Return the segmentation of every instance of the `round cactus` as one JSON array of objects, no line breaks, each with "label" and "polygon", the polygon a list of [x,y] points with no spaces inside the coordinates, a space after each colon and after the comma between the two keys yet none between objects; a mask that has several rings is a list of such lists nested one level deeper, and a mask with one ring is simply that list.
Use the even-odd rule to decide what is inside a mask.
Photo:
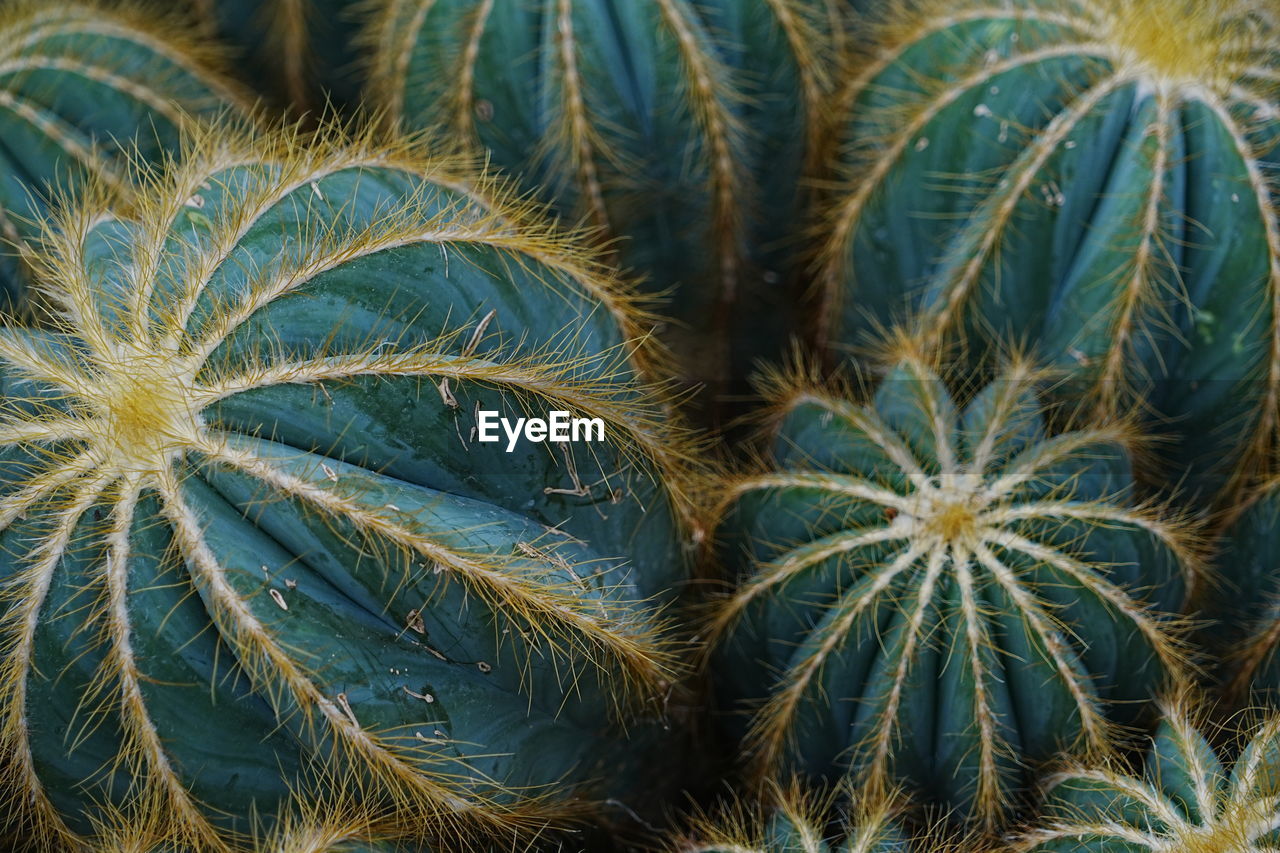
[{"label": "round cactus", "polygon": [[1080,765],[1049,777],[1041,824],[1013,844],[1011,853],[1145,853],[1168,850],[1183,853],[1256,853],[1280,849],[1280,716],[1271,716],[1247,734],[1242,751],[1229,769],[1215,751],[1183,701],[1169,705],[1153,740],[1140,776],[1118,767]]},{"label": "round cactus", "polygon": [[12,247],[0,253],[0,305],[21,296],[29,279],[27,242],[36,235],[53,195],[70,194],[90,180],[109,187],[118,197],[128,198],[124,157],[136,153],[146,160],[157,161],[175,145],[184,116],[248,109],[249,100],[216,70],[219,60],[164,16],[119,4],[109,6],[90,0],[16,0],[0,6],[0,139],[0,238]]},{"label": "round cactus", "polygon": [[[103,814],[160,827],[175,844],[215,851],[245,835],[248,817],[279,814],[292,794],[308,802],[331,794],[326,778],[420,833],[506,831],[571,811],[584,781],[625,777],[631,758],[616,715],[667,692],[673,669],[657,610],[672,601],[683,575],[682,431],[670,422],[663,393],[640,379],[651,372],[635,302],[595,261],[460,163],[364,139],[305,146],[293,137],[258,136],[213,127],[191,142],[180,167],[149,185],[136,215],[122,219],[86,203],[63,212],[41,252],[40,288],[61,311],[54,329],[0,329],[0,735],[7,807],[39,841],[82,837]],[[484,442],[486,412],[512,420],[553,410],[589,421],[574,441],[553,443],[529,429],[515,441]]]},{"label": "round cactus", "polygon": [[371,58],[372,102],[402,129],[437,128],[465,150],[479,150],[555,206],[566,219],[595,225],[627,266],[646,279],[650,288],[672,294],[671,312],[681,324],[670,337],[696,378],[723,383],[731,344],[741,368],[752,356],[779,351],[790,317],[787,258],[799,215],[797,183],[813,150],[828,84],[832,35],[838,32],[841,0],[557,0],[553,2],[380,0],[365,36]]},{"label": "round cactus", "polygon": [[1032,343],[1040,360],[1070,372],[1070,397],[1108,415],[1140,408],[1180,440],[1167,451],[1179,472],[1193,465],[1189,483],[1209,490],[1262,461],[1274,442],[1280,403],[1280,228],[1271,175],[1280,103],[1280,34],[1274,17],[1249,0],[1009,0],[894,2],[857,73],[841,89],[843,184],[826,211],[819,336],[832,352],[858,346],[867,330],[914,314],[923,340],[966,341],[980,360],[997,340]]},{"label": "round cactus", "polygon": [[1122,426],[1101,426],[1050,437],[1036,395],[1042,376],[1016,363],[962,407],[950,394],[926,359],[907,351],[866,405],[798,378],[777,378],[768,392],[777,402],[773,457],[762,471],[727,483],[717,534],[719,554],[738,580],[737,590],[716,606],[709,621],[713,678],[726,711],[750,711],[736,728],[758,774],[781,768],[826,777],[850,774],[869,791],[902,781],[974,822],[993,824],[1022,782],[1024,768],[1064,750],[1104,753],[1115,740],[1114,724],[1130,721],[1163,678],[1179,679],[1184,658],[1175,619],[1195,572],[1185,527],[1132,502],[1128,433]]},{"label": "round cactus", "polygon": [[[843,822],[836,816],[847,792],[838,791],[835,797],[821,792],[806,792],[800,784],[794,783],[786,789],[770,787],[766,796],[772,806],[763,817],[739,802],[715,815],[697,812],[682,835],[666,847],[672,853],[828,853],[911,853],[914,847],[907,834],[897,822],[889,800],[860,804],[856,812]],[[937,850],[936,844],[926,849]]]},{"label": "round cactus", "polygon": [[266,86],[277,100],[303,111],[322,109],[330,98],[340,104],[352,104],[358,100],[361,78],[358,72],[358,57],[350,32],[357,26],[354,0],[185,0],[199,24],[210,37],[223,39],[235,48],[247,64],[246,77]]}]

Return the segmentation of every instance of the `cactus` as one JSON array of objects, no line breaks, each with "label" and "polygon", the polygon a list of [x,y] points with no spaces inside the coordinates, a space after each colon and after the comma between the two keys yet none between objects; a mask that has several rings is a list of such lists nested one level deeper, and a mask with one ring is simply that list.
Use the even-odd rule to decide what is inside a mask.
[{"label": "cactus", "polygon": [[15,0],[0,7],[0,144],[0,238],[11,247],[0,253],[0,306],[22,299],[29,278],[27,241],[37,235],[52,196],[71,193],[88,180],[110,186],[123,201],[129,197],[123,160],[135,150],[144,160],[158,160],[172,148],[185,114],[206,114],[235,109],[247,112],[249,100],[218,72],[219,57],[184,33],[169,17],[129,6],[65,0]]},{"label": "cactus", "polygon": [[1013,844],[1011,853],[1133,853],[1162,850],[1184,853],[1252,853],[1280,849],[1280,716],[1271,715],[1247,733],[1234,764],[1227,766],[1225,756],[1216,753],[1205,733],[1197,728],[1196,717],[1185,699],[1169,703],[1138,776],[1123,767],[1079,765],[1049,777],[1041,823]]},{"label": "cactus", "polygon": [[566,220],[589,222],[616,249],[623,266],[644,277],[655,292],[673,292],[669,310],[681,324],[669,338],[696,377],[724,385],[732,345],[737,376],[754,356],[776,352],[789,329],[788,250],[799,214],[797,183],[818,135],[842,0],[631,0],[620,2],[489,0],[475,3],[427,0],[380,0],[364,37],[370,56],[371,103],[403,129],[437,128],[464,150],[482,150],[526,188],[553,202]]},{"label": "cactus", "polygon": [[354,0],[184,0],[207,37],[218,38],[232,45],[247,64],[246,76],[268,89],[276,100],[302,111],[323,109],[329,99],[340,105],[357,104],[359,97],[358,55],[350,34],[358,26]]},{"label": "cactus", "polygon": [[993,826],[1023,781],[1023,768],[1063,751],[1104,754],[1163,678],[1181,680],[1186,654],[1177,619],[1164,615],[1178,610],[1197,571],[1193,538],[1185,523],[1133,502],[1127,427],[1109,423],[1050,437],[1036,395],[1043,376],[1017,361],[962,406],[948,393],[930,359],[901,346],[897,362],[869,403],[860,404],[799,374],[773,377],[765,393],[775,400],[773,457],[759,472],[725,483],[716,537],[717,550],[739,585],[708,618],[711,672],[725,711],[749,711],[735,727],[756,777],[784,769],[829,778],[849,773],[865,791],[904,782],[976,826]]},{"label": "cactus", "polygon": [[1141,408],[1179,441],[1166,452],[1171,470],[1192,469],[1187,483],[1209,492],[1264,461],[1274,442],[1280,406],[1280,227],[1272,184],[1280,36],[1275,15],[1251,0],[921,0],[892,6],[837,100],[845,138],[838,159],[844,176],[825,213],[818,336],[831,353],[858,346],[867,329],[912,314],[924,341],[965,341],[979,363],[999,338],[1036,344],[1039,359],[1071,373],[1064,393],[1106,416]]},{"label": "cactus", "polygon": [[[179,166],[152,180],[133,216],[113,216],[91,198],[62,212],[40,251],[40,289],[60,310],[54,329],[0,329],[0,782],[10,814],[46,849],[83,839],[97,820],[156,826],[177,849],[221,850],[246,838],[248,816],[268,817],[334,795],[325,778],[402,830],[478,843],[486,831],[510,834],[581,812],[589,781],[622,779],[639,758],[617,729],[619,717],[668,692],[675,667],[660,613],[683,579],[684,433],[672,420],[646,343],[639,304],[605,269],[464,163],[364,136],[345,142],[326,132],[314,143],[217,126],[193,137]],[[481,443],[475,431],[480,410],[518,416],[554,409],[601,420],[601,441]]]},{"label": "cactus", "polygon": [[1280,698],[1280,660],[1276,654],[1280,639],[1280,481],[1273,479],[1257,486],[1224,531],[1221,548],[1214,561],[1221,578],[1206,594],[1202,609],[1211,620],[1206,627],[1205,642],[1229,664],[1221,671],[1232,699],[1254,699],[1273,703]]},{"label": "cactus", "polygon": [[[773,805],[764,816],[741,803],[725,808],[719,814],[695,813],[688,828],[665,848],[672,853],[909,853],[914,847],[908,835],[896,821],[895,810],[887,800],[859,804],[855,813],[845,821],[834,820],[840,802],[848,795],[837,789],[835,796],[821,792],[808,792],[797,782],[787,787],[770,786],[767,799]],[[928,851],[941,850],[935,846],[928,846]]]}]

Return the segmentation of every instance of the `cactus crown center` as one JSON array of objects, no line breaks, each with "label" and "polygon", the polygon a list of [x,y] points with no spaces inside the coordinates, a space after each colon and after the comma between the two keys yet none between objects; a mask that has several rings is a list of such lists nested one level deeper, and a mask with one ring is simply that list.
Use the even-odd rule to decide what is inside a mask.
[{"label": "cactus crown center", "polygon": [[199,411],[189,391],[193,384],[189,368],[168,354],[130,351],[119,352],[116,360],[98,365],[97,386],[87,390],[86,398],[102,430],[100,440],[108,460],[122,471],[151,472],[163,469],[177,453],[193,444],[201,426]]},{"label": "cactus crown center", "polygon": [[1133,73],[1160,87],[1181,88],[1206,87],[1218,92],[1235,82],[1240,61],[1248,55],[1253,42],[1258,41],[1259,23],[1249,18],[1247,4],[1241,0],[1124,0],[1111,4],[1105,23],[1107,36]]}]

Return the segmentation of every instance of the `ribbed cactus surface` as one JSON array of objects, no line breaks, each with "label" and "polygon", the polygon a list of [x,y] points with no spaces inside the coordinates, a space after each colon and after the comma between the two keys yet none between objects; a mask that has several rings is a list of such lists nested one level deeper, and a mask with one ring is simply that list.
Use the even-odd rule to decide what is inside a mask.
[{"label": "ribbed cactus surface", "polygon": [[826,213],[821,317],[823,343],[837,352],[859,343],[873,325],[913,312],[925,340],[968,341],[980,356],[995,338],[1032,345],[1044,361],[1069,371],[1075,381],[1062,389],[1107,414],[1136,408],[1169,420],[1163,428],[1186,439],[1168,450],[1176,479],[1193,463],[1189,485],[1210,487],[1259,461],[1274,442],[1280,399],[1280,226],[1274,190],[1280,39],[1274,12],[1255,0],[960,0],[893,3],[839,99],[844,139],[839,158],[845,176]]},{"label": "ribbed cactus surface", "polygon": [[358,5],[354,0],[183,0],[207,34],[228,43],[244,65],[246,79],[274,96],[276,100],[299,111],[322,111],[330,100],[339,105],[351,105],[359,101],[362,79],[357,72],[358,57],[353,38],[359,22]]},{"label": "ribbed cactus surface", "polygon": [[1214,561],[1221,579],[1206,593],[1205,616],[1212,620],[1206,628],[1205,641],[1230,664],[1222,672],[1235,699],[1254,699],[1273,702],[1280,697],[1280,592],[1280,480],[1273,479],[1256,487],[1237,516],[1223,533],[1221,545]]},{"label": "ribbed cactus surface", "polygon": [[209,51],[164,16],[117,3],[17,0],[0,7],[0,238],[11,246],[0,253],[0,304],[20,296],[29,279],[28,241],[38,233],[52,196],[73,193],[87,182],[96,182],[127,198],[124,157],[137,149],[142,158],[155,161],[171,151],[185,114],[208,114],[246,106],[249,101],[217,72]]},{"label": "ribbed cactus surface", "polygon": [[[510,833],[562,812],[584,781],[619,781],[630,764],[617,716],[667,689],[672,670],[656,609],[677,594],[682,576],[679,481],[671,472],[682,441],[660,396],[639,381],[644,347],[631,298],[601,268],[461,164],[366,140],[344,143],[250,136],[215,127],[191,144],[179,169],[147,186],[147,204],[127,219],[90,207],[71,207],[48,238],[40,286],[62,312],[56,328],[0,330],[0,750],[7,809],[44,842],[91,833],[94,820],[145,824],[176,845],[218,851],[287,809],[285,800],[357,802],[422,835]],[[488,409],[513,418],[550,409],[602,420],[603,441],[479,443],[477,413]]]},{"label": "ribbed cactus surface", "polygon": [[1012,846],[1012,853],[1145,853],[1149,851],[1176,851],[1180,853],[1259,853],[1280,849],[1280,716],[1271,715],[1248,733],[1233,763],[1215,749],[1182,702],[1168,706],[1139,773],[1118,767],[1080,765],[1057,774],[1049,780],[1040,825]]},{"label": "ribbed cactus surface", "polygon": [[770,804],[765,815],[758,806],[738,804],[714,814],[699,814],[682,834],[666,848],[672,853],[911,853],[914,849],[931,850],[939,848],[913,845],[907,831],[897,822],[893,809],[885,802],[860,802],[850,815],[848,797],[834,797],[818,791],[807,792],[798,784],[785,789],[770,788],[764,800]]},{"label": "ribbed cactus surface", "polygon": [[597,226],[628,268],[647,279],[648,288],[671,293],[670,312],[682,326],[671,333],[695,378],[723,382],[728,350],[736,349],[738,372],[745,374],[751,356],[776,354],[790,330],[789,257],[796,246],[802,189],[797,185],[818,134],[833,61],[829,55],[842,10],[836,0],[461,0],[381,0],[365,37],[372,57],[373,104],[403,129],[438,128],[464,149],[484,152],[528,189],[553,202],[566,220]]},{"label": "ribbed cactus surface", "polygon": [[794,378],[775,382],[773,457],[760,471],[727,483],[716,543],[737,588],[715,608],[708,628],[716,651],[709,666],[726,718],[741,737],[742,749],[761,774],[782,768],[830,778],[848,774],[867,792],[900,780],[969,820],[993,823],[1023,782],[1024,768],[1064,750],[1106,752],[1114,741],[1113,723],[1130,719],[1163,679],[1180,676],[1181,647],[1164,614],[1181,608],[1192,564],[1181,526],[1133,503],[1126,429],[1104,425],[1056,435],[1047,434],[1037,398],[1041,376],[1016,363],[962,405],[950,394],[927,360],[909,351],[865,404]]}]

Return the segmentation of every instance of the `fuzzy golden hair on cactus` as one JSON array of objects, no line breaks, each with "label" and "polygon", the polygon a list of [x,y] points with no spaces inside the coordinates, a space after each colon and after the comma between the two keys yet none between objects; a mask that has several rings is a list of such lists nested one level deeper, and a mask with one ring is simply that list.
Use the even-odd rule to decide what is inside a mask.
[{"label": "fuzzy golden hair on cactus", "polygon": [[1184,696],[1162,703],[1163,716],[1138,773],[1120,764],[1077,764],[1055,773],[1044,782],[1046,799],[1037,822],[1010,845],[1010,853],[1164,853],[1269,853],[1280,848],[1280,717],[1273,713],[1262,717],[1256,724],[1242,726],[1231,749],[1215,749],[1216,728],[1202,723],[1204,716],[1194,699]]},{"label": "fuzzy golden hair on cactus", "polygon": [[940,842],[917,840],[898,822],[900,806],[894,798],[871,800],[851,796],[851,791],[839,786],[834,789],[808,788],[800,781],[794,780],[785,786],[772,782],[762,790],[759,802],[733,801],[713,812],[695,810],[682,831],[661,849],[669,853],[830,853],[834,851],[865,853],[941,853],[945,849]]},{"label": "fuzzy golden hair on cactus", "polygon": [[127,203],[132,193],[126,174],[130,154],[157,162],[173,151],[182,125],[191,117],[234,111],[245,117],[252,112],[252,99],[225,75],[225,56],[187,34],[170,10],[142,2],[107,3],[96,0],[11,0],[0,5],[0,237],[8,245],[0,255],[0,302],[21,301],[30,278],[28,241],[36,237],[52,197],[72,193],[88,182],[109,187],[119,203]]},{"label": "fuzzy golden hair on cactus", "polygon": [[711,609],[708,623],[709,669],[727,726],[740,738],[752,776],[765,779],[782,770],[831,779],[849,776],[864,794],[903,784],[975,826],[994,827],[1025,784],[1025,769],[1060,753],[1106,754],[1158,686],[1188,674],[1179,613],[1199,568],[1191,526],[1136,500],[1129,451],[1134,432],[1123,423],[1097,424],[1058,434],[1048,432],[1040,399],[1047,377],[1024,361],[1013,361],[987,385],[953,396],[929,356],[904,345],[873,395],[862,403],[850,389],[814,383],[804,372],[769,377],[771,456],[751,472],[724,483],[715,544],[735,588]]},{"label": "fuzzy golden hair on cactus", "polygon": [[[455,841],[518,833],[581,811],[590,797],[627,797],[632,767],[660,757],[645,738],[670,736],[639,717],[620,735],[619,720],[663,701],[678,671],[663,618],[684,581],[688,437],[671,418],[665,389],[647,380],[654,368],[640,304],[602,265],[465,161],[431,156],[422,145],[363,136],[263,134],[217,125],[191,138],[178,165],[152,180],[127,218],[90,199],[63,211],[43,241],[39,287],[60,312],[52,329],[0,328],[0,741],[6,809],[43,850],[86,842],[95,821],[145,822],[175,846],[218,851],[245,843],[248,816],[288,815],[293,800],[326,801],[340,784],[403,831]],[[599,425],[593,441],[542,442],[533,432],[485,443],[485,411],[513,420],[551,410]]]},{"label": "fuzzy golden hair on cactus", "polygon": [[1034,341],[1038,358],[1070,374],[1062,396],[1108,417],[1138,409],[1174,440],[1164,451],[1169,468],[1209,495],[1270,462],[1280,420],[1280,224],[1274,173],[1280,98],[1280,30],[1272,4],[1255,0],[889,0],[838,100],[842,139],[837,159],[843,174],[822,218],[819,337],[833,355],[861,345],[867,330],[911,315],[923,340],[968,343],[976,362],[990,357],[992,340]]},{"label": "fuzzy golden hair on cactus", "polygon": [[547,202],[568,222],[585,222],[652,291],[667,294],[674,323],[667,332],[696,380],[721,384],[747,372],[754,357],[777,355],[786,339],[795,307],[789,295],[805,195],[802,177],[816,167],[842,23],[843,0],[557,0],[532,4],[522,0],[374,0],[364,39],[369,57],[370,103],[407,131],[433,127],[462,150],[481,153]]}]

